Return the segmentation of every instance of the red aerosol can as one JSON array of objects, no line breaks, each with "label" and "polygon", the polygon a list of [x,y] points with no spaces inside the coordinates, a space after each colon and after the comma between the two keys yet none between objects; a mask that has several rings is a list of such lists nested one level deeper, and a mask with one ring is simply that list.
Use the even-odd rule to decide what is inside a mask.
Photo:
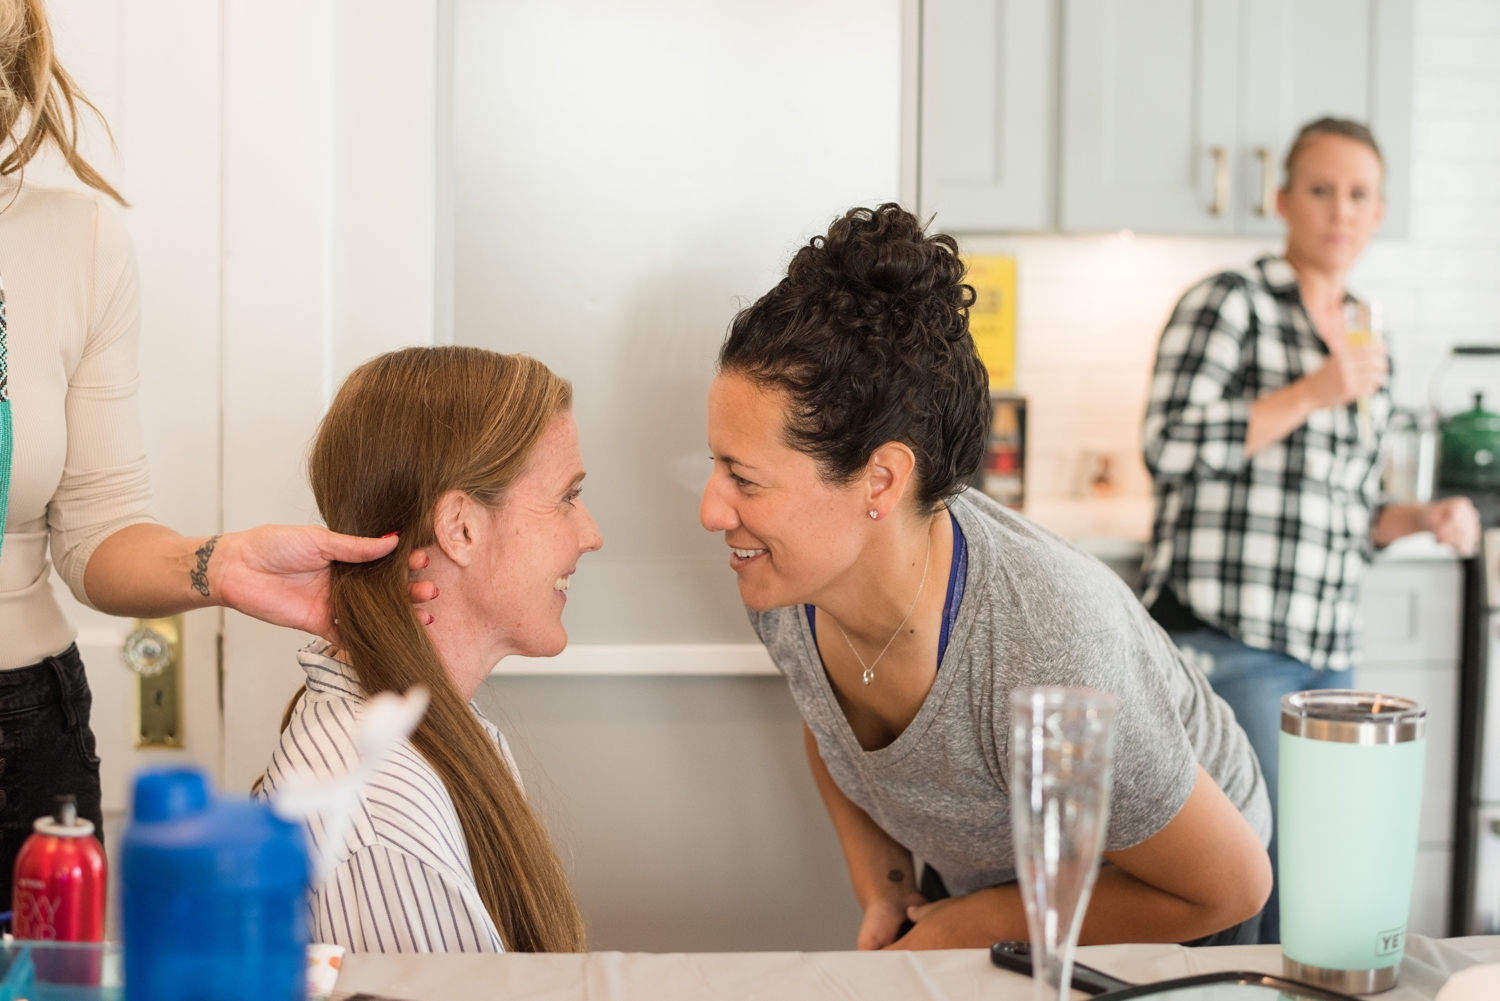
[{"label": "red aerosol can", "polygon": [[75,796],[59,796],[56,815],[36,819],[33,833],[24,843],[16,859],[13,889],[13,934],[16,939],[97,942],[103,940],[107,877],[107,863],[91,822],[77,817]]}]

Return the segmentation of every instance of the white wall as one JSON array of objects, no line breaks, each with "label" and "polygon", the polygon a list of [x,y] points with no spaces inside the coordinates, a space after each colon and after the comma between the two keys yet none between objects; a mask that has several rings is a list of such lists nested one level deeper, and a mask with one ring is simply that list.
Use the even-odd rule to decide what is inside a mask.
[{"label": "white wall", "polygon": [[563,0],[547,3],[459,0],[455,8],[455,340],[504,351],[529,351],[572,381],[586,467],[585,497],[603,532],[604,549],[580,563],[566,620],[574,644],[755,642],[739,603],[723,540],[700,529],[696,512],[708,469],[705,402],[718,347],[736,310],[777,282],[792,251],[849,207],[895,199],[898,189],[900,26],[897,0],[742,0],[704,4],[695,0]]}]

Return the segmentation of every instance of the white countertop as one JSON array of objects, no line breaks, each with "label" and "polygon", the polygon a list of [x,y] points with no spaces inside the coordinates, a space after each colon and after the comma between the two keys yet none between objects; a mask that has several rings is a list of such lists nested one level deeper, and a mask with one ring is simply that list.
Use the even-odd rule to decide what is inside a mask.
[{"label": "white countertop", "polygon": [[[586,954],[436,955],[352,954],[345,957],[338,992],[365,992],[408,1001],[463,1001],[520,997],[532,1001],[765,1001],[776,999],[848,1001],[955,1001],[985,998],[997,1001],[1031,1001],[1032,991],[1028,978],[992,967],[986,950],[954,950],[937,952],[664,954],[590,953]],[[1079,950],[1078,961],[1131,982],[1142,983],[1216,971],[1243,970],[1281,974],[1279,946],[1246,946],[1193,949],[1160,944],[1086,947]],[[1384,1001],[1431,1001],[1449,975],[1473,964],[1500,962],[1500,936],[1445,940],[1410,936],[1398,987],[1377,997]]]}]

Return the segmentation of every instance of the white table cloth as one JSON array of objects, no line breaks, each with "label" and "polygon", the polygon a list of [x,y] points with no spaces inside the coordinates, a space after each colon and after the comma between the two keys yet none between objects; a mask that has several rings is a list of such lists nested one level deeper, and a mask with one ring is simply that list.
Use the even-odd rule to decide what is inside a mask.
[{"label": "white table cloth", "polygon": [[[597,953],[550,955],[433,955],[347,954],[337,987],[340,994],[362,992],[411,1001],[800,1001],[1031,1001],[1028,979],[992,966],[984,949],[931,952],[668,954]],[[1078,961],[1137,984],[1227,969],[1281,973],[1281,956],[1277,946],[1245,946],[1192,949],[1173,945],[1116,945],[1081,948]],[[1430,1001],[1450,974],[1473,964],[1500,962],[1500,936],[1442,940],[1410,936],[1398,988],[1377,996],[1382,1001]]]}]

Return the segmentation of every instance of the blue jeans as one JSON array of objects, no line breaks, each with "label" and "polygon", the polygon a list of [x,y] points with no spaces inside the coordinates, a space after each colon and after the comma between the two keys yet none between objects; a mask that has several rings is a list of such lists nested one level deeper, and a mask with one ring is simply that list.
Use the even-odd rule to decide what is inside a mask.
[{"label": "blue jeans", "polygon": [[[1287,694],[1312,689],[1349,687],[1350,672],[1314,668],[1283,653],[1251,647],[1217,630],[1205,628],[1170,634],[1173,641],[1206,676],[1216,693],[1229,704],[1258,758],[1267,786],[1273,817],[1273,837],[1269,848],[1274,880],[1277,866],[1277,844],[1274,835],[1278,788],[1278,755],[1280,724],[1280,699]],[[1265,944],[1279,944],[1279,890],[1273,881],[1273,889],[1262,915],[1259,940]]]}]

